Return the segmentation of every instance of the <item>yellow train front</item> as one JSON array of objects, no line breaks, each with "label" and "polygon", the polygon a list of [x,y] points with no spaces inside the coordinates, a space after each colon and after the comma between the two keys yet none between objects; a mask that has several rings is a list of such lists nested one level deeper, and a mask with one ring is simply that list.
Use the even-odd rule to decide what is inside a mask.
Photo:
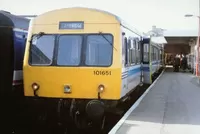
[{"label": "yellow train front", "polygon": [[[30,98],[55,99],[59,100],[59,103],[65,101],[70,100],[70,113],[73,117],[77,115],[77,111],[84,111],[90,119],[101,117],[107,108],[115,107],[118,101],[126,98],[126,94],[130,92],[138,83],[132,84],[132,87],[126,88],[126,85],[122,85],[123,58],[122,50],[123,34],[122,29],[126,29],[117,17],[109,13],[93,9],[81,8],[68,8],[64,9],[61,9],[48,12],[38,16],[32,21],[29,30],[24,61],[24,95]],[[137,75],[139,79],[140,72],[140,64],[138,64]],[[127,32],[128,35],[134,32]],[[125,89],[122,94],[122,87]]]}]

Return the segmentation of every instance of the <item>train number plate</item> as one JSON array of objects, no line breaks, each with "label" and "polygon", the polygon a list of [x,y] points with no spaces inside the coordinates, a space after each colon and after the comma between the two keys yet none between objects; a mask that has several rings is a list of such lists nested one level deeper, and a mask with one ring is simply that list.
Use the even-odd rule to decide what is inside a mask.
[{"label": "train number plate", "polygon": [[106,71],[96,70],[92,72],[95,74],[93,75],[112,75],[112,72],[110,71]]}]

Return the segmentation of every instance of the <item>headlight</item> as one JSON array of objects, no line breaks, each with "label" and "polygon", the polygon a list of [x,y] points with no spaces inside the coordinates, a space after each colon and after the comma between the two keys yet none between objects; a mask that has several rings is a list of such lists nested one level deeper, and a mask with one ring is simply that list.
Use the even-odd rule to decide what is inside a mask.
[{"label": "headlight", "polygon": [[101,85],[98,86],[98,92],[101,93],[105,90],[105,86],[101,84]]},{"label": "headlight", "polygon": [[34,90],[38,90],[40,86],[36,83],[33,83],[32,86],[33,91]]}]

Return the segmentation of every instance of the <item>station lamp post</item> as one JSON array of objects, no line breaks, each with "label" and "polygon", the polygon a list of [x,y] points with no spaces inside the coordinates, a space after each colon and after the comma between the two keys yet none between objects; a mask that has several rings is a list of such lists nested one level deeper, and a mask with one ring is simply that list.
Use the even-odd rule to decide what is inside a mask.
[{"label": "station lamp post", "polygon": [[199,21],[198,28],[199,26],[198,30],[198,34],[197,43],[197,47],[196,60],[196,75],[198,78],[199,70],[199,61],[200,57],[199,59],[200,53],[199,47],[200,49],[199,45],[200,47],[200,40],[199,42],[200,38],[200,16],[196,16],[191,14],[186,14],[185,17],[197,17]]}]

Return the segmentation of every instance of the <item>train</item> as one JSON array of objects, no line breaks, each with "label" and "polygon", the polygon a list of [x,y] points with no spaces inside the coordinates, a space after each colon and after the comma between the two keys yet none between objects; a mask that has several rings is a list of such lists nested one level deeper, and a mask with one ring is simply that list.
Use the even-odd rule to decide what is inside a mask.
[{"label": "train", "polygon": [[51,102],[56,105],[58,114],[64,110],[69,109],[69,115],[75,123],[80,125],[84,121],[93,121],[99,119],[103,119],[106,111],[114,111],[118,103],[126,101],[137,86],[143,84],[152,84],[154,75],[158,73],[164,67],[163,62],[164,45],[166,40],[161,42],[157,40],[157,37],[153,37],[145,36],[135,28],[133,28],[119,17],[111,13],[102,10],[89,8],[77,7],[71,8],[64,8],[50,11],[37,16],[30,23],[26,45],[23,67],[24,85],[24,94],[29,101],[33,101],[42,102],[46,106],[46,102]]},{"label": "train", "polygon": [[[23,102],[24,95],[23,84],[23,70],[22,72],[24,54],[27,35],[28,34],[29,20],[30,19],[23,18],[16,15],[14,15],[9,12],[0,10],[0,62],[1,60],[0,69],[0,97],[1,103],[0,101],[1,109],[1,115],[0,115],[2,127],[2,131],[11,131],[6,133],[13,133],[13,128],[18,122],[19,124],[17,117],[19,112],[18,112],[21,107],[20,102]],[[9,128],[11,129],[6,129]]]},{"label": "train", "polygon": [[144,79],[143,83],[148,84],[152,84],[152,83],[158,75],[159,74],[160,74],[165,64],[164,65],[165,60],[163,59],[165,59],[164,55],[165,55],[164,49],[164,45],[168,43],[164,37],[152,37],[150,38],[143,38],[143,51],[142,55],[144,56],[142,63],[143,65],[143,69],[142,71],[144,75]]},{"label": "train", "polygon": [[23,66],[23,61],[25,48],[26,40],[28,32],[29,24],[29,19],[23,18],[16,15],[11,14],[11,13],[6,11],[0,10],[0,59],[2,63],[0,67],[0,78],[0,90],[2,97],[7,97],[11,95],[23,96],[23,74],[22,70]]}]

